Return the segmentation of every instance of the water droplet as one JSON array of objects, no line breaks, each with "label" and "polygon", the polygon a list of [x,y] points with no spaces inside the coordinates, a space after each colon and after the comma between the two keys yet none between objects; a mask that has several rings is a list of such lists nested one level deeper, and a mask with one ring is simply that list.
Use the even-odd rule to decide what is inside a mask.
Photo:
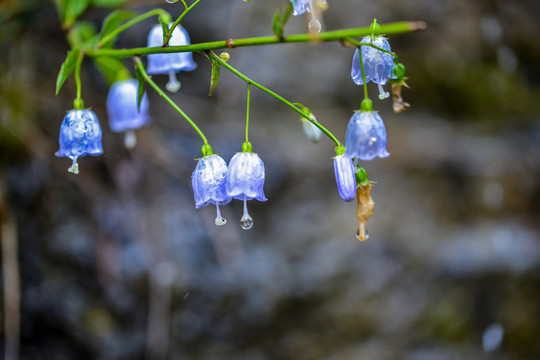
[{"label": "water droplet", "polygon": [[313,18],[312,19],[309,24],[309,29],[311,33],[319,33],[321,30],[321,26],[322,28],[320,21],[317,20],[319,19]]},{"label": "water droplet", "polygon": [[164,0],[168,3],[175,3],[179,0]]},{"label": "water droplet", "polygon": [[124,137],[124,146],[128,149],[133,149],[135,146],[137,142],[137,139],[134,131],[132,130],[127,130]]},{"label": "water droplet", "polygon": [[482,344],[485,352],[489,352],[493,351],[500,347],[502,343],[504,336],[504,329],[499,323],[495,323],[491,325],[484,331],[482,339]]},{"label": "water droplet", "polygon": [[226,224],[227,222],[227,220],[225,218],[221,217],[216,217],[215,221],[215,225],[218,226],[222,226]]},{"label": "water droplet", "polygon": [[241,219],[241,221],[240,221],[242,229],[247,230],[251,229],[253,225],[253,219],[248,215],[244,215]]},{"label": "water droplet", "polygon": [[181,85],[180,81],[177,80],[175,71],[171,69],[169,72],[169,80],[166,85],[166,89],[170,92],[174,93],[178,91],[181,87]]},{"label": "water droplet", "polygon": [[369,139],[369,144],[370,146],[374,144],[375,142],[376,144],[377,138],[373,137],[372,137]]}]

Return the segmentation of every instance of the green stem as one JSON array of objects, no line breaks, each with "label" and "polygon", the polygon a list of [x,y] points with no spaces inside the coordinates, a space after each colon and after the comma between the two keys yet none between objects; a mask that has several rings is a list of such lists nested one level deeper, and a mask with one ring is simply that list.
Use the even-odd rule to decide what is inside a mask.
[{"label": "green stem", "polygon": [[[303,34],[291,35],[281,38],[274,36],[270,36],[246,38],[233,40],[234,39],[179,46],[155,47],[150,48],[146,47],[127,49],[105,49],[89,50],[86,55],[90,57],[102,56],[121,57],[129,57],[137,55],[145,55],[159,53],[168,53],[198,51],[202,51],[228,48],[286,43],[317,42],[346,41],[345,39],[353,37],[363,37],[368,35],[372,32],[369,27],[356,28],[324,32],[316,34]],[[381,26],[381,32],[389,35],[396,34],[407,33],[425,29],[426,25],[422,22],[417,21],[415,22],[403,22],[393,23]]]},{"label": "green stem", "polygon": [[180,1],[183,3],[183,4],[186,9],[188,7],[185,1],[183,0]]},{"label": "green stem", "polygon": [[132,19],[121,26],[120,26],[114,30],[98,42],[94,48],[96,50],[101,48],[105,44],[113,39],[117,36],[122,32],[139,22],[156,15],[163,16],[170,16],[162,9],[159,8],[152,10],[138,16]]},{"label": "green stem", "polygon": [[208,51],[204,53],[206,53],[208,57],[212,57],[216,61],[222,66],[249,84],[251,84],[256,87],[279,100],[294,110],[298,113],[304,118],[308,120],[317,127],[326,135],[338,146],[342,145],[337,138],[328,130],[322,125],[318,122],[313,121],[311,117],[296,106],[292,103],[281,96],[249,78],[230,65],[212,52]]},{"label": "green stem", "polygon": [[76,86],[76,98],[74,101],[74,107],[77,111],[84,108],[84,103],[82,99],[82,86],[80,77],[80,73],[82,62],[84,58],[84,54],[81,50],[78,55],[75,66],[74,75]]},{"label": "green stem", "polygon": [[396,62],[398,61],[398,56],[393,52],[382,48],[371,43],[361,42],[359,42],[353,39],[349,38],[347,38],[346,41],[357,47],[365,46],[369,46],[380,51],[384,53],[386,53],[394,57]]},{"label": "green stem", "polygon": [[171,37],[174,30],[189,11],[197,5],[201,0],[197,0],[192,4],[188,7],[187,7],[185,2],[182,0],[183,3],[186,8],[185,9],[182,13],[172,25],[167,33],[166,33],[163,46],[168,46]]},{"label": "green stem", "polygon": [[357,48],[357,50],[359,54],[359,59],[361,70],[363,83],[364,93],[364,97],[365,99],[369,99],[368,94],[368,90],[367,85],[365,72],[364,67],[362,54],[361,47],[359,48]]},{"label": "green stem", "polygon": [[249,120],[250,99],[250,91],[251,83],[249,82],[247,82],[247,99],[246,118],[245,139],[246,144],[247,143],[249,142],[248,138]]},{"label": "green stem", "polygon": [[134,57],[134,61],[135,65],[140,72],[146,82],[162,97],[178,112],[182,115],[186,121],[190,124],[199,135],[202,139],[205,145],[208,145],[208,141],[203,133],[199,128],[180,107],[177,106],[173,100],[169,98],[166,94],[148,75],[139,57]]}]

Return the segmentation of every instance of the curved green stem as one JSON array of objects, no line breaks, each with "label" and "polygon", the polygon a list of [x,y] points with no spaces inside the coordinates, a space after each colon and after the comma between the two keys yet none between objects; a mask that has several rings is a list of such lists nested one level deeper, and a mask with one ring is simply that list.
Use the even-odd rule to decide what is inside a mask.
[{"label": "curved green stem", "polygon": [[249,119],[250,99],[250,93],[251,83],[249,82],[247,82],[247,99],[246,118],[245,137],[245,142],[247,143],[249,142],[248,137],[249,123]]},{"label": "curved green stem", "polygon": [[84,103],[82,99],[82,86],[80,77],[80,73],[82,62],[84,58],[84,54],[81,50],[78,55],[75,66],[74,75],[76,86],[76,98],[74,101],[74,107],[77,111],[84,108]]},{"label": "curved green stem", "polygon": [[98,42],[94,48],[95,49],[99,49],[105,44],[113,39],[117,36],[122,32],[139,22],[156,15],[163,16],[169,16],[167,12],[159,8],[157,8],[152,10],[138,16],[125,23],[114,30]]},{"label": "curved green stem", "polygon": [[[169,53],[213,50],[227,48],[287,43],[314,42],[347,41],[345,39],[353,37],[363,37],[368,35],[372,32],[369,27],[356,28],[324,32],[313,34],[303,34],[291,35],[281,38],[273,36],[256,37],[239,39],[234,39],[179,46],[155,47],[150,48],[146,47],[127,49],[102,49],[88,50],[86,55],[90,57],[102,56],[121,57],[129,57],[137,55],[145,55],[159,53]],[[401,22],[381,25],[381,32],[389,35],[405,33],[422,30],[426,28],[425,22],[416,21],[414,22]]]},{"label": "curved green stem", "polygon": [[364,92],[364,97],[365,99],[369,99],[365,72],[364,67],[362,54],[361,47],[360,47],[357,49],[359,54],[359,59],[362,75],[363,84]]},{"label": "curved green stem", "polygon": [[186,9],[187,9],[188,6],[187,5],[185,1],[186,0],[181,0],[181,1]]},{"label": "curved green stem", "polygon": [[308,120],[317,127],[326,135],[338,146],[342,145],[337,138],[328,130],[322,125],[318,122],[313,121],[311,117],[296,106],[292,103],[269,89],[254,81],[230,65],[212,52],[210,51],[206,51],[207,56],[210,57],[216,61],[222,66],[249,84],[251,84],[282,102],[294,110],[298,113],[304,118]]},{"label": "curved green stem", "polygon": [[359,48],[359,47],[364,46],[369,46],[380,51],[388,54],[394,57],[394,58],[397,63],[398,59],[398,55],[393,52],[382,48],[371,43],[361,42],[355,40],[347,37],[346,41]]},{"label": "curved green stem", "polygon": [[199,135],[202,139],[205,145],[208,145],[208,141],[203,133],[199,128],[180,107],[178,107],[172,99],[170,99],[166,93],[149,77],[139,57],[134,57],[134,62],[137,69],[141,74],[146,82],[162,97],[190,124]]},{"label": "curved green stem", "polygon": [[201,0],[197,0],[192,4],[188,7],[187,7],[186,3],[182,0],[183,3],[185,7],[185,9],[182,13],[172,25],[169,30],[166,34],[164,38],[164,42],[163,47],[168,46],[168,44],[172,35],[172,33],[177,26],[178,26],[180,22],[190,10],[196,6]]}]

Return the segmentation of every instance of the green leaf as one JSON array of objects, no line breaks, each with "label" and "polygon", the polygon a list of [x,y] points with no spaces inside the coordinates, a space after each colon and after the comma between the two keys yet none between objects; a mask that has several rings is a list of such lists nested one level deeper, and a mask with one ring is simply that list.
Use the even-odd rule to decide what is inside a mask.
[{"label": "green leaf", "polygon": [[137,105],[137,107],[140,112],[140,106],[145,90],[145,82],[143,74],[141,72],[137,66],[136,65],[135,70],[136,76],[138,83]]},{"label": "green leaf", "polygon": [[[110,33],[114,30],[119,27],[121,23],[132,18],[135,14],[133,12],[121,10],[116,10],[109,15],[104,21],[101,30],[97,39],[101,40]],[[109,41],[105,44],[102,45],[105,47],[108,45],[112,45],[115,39],[115,38]]]},{"label": "green leaf", "polygon": [[90,0],[60,0],[61,6],[63,10],[63,16],[62,20],[64,29],[70,28],[79,16],[86,10],[90,3]]},{"label": "green leaf", "polygon": [[90,48],[94,45],[96,38],[96,30],[94,24],[86,21],[78,21],[69,32],[67,36],[68,41],[72,48],[78,47],[83,48]]},{"label": "green leaf", "polygon": [[91,0],[92,5],[102,7],[117,7],[124,4],[128,2],[128,0]]},{"label": "green leaf", "polygon": [[211,79],[209,95],[207,96],[211,97],[215,88],[217,85],[219,81],[220,77],[220,66],[219,62],[215,60],[211,57],[208,58],[210,59],[212,66]]},{"label": "green leaf", "polygon": [[56,84],[56,94],[57,96],[62,86],[67,79],[74,70],[80,51],[81,50],[77,48],[68,52],[66,59],[62,65],[58,74]]},{"label": "green leaf", "polygon": [[129,71],[122,61],[116,58],[100,56],[93,59],[95,65],[107,82],[110,85],[117,81],[128,79],[132,76]]},{"label": "green leaf", "polygon": [[282,38],[283,36],[283,29],[281,17],[281,14],[279,10],[278,9],[274,15],[272,26],[272,29],[274,33],[278,38]]}]

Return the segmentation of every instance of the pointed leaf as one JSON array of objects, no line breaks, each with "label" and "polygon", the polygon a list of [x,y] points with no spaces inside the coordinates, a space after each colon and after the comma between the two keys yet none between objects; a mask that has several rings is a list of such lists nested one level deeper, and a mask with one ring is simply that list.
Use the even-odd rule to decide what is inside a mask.
[{"label": "pointed leaf", "polygon": [[[135,14],[133,12],[122,10],[116,10],[109,15],[104,21],[98,39],[101,40],[110,33],[114,30],[119,27],[121,23],[132,18]],[[106,46],[106,44],[111,45],[115,39],[112,39],[103,45]]]},{"label": "pointed leaf", "polygon": [[65,0],[61,1],[63,10],[64,10],[63,23],[64,28],[70,28],[76,20],[87,8],[90,3],[90,0]]},{"label": "pointed leaf", "polygon": [[136,65],[135,70],[136,76],[138,83],[137,105],[137,107],[140,112],[140,107],[141,103],[145,90],[145,82],[143,74],[141,72],[137,66]]},{"label": "pointed leaf", "polygon": [[279,10],[278,9],[274,15],[272,27],[272,29],[274,33],[278,38],[282,38],[283,36],[283,29],[281,17],[281,14]]},{"label": "pointed leaf", "polygon": [[79,55],[79,49],[73,49],[67,53],[66,59],[62,65],[58,74],[56,84],[56,95],[58,94],[62,86],[66,80],[68,78],[75,68],[76,63]]},{"label": "pointed leaf", "polygon": [[215,60],[211,57],[208,58],[210,59],[212,64],[211,81],[210,88],[208,97],[211,97],[215,88],[217,85],[219,81],[220,77],[220,66],[219,62]]}]

